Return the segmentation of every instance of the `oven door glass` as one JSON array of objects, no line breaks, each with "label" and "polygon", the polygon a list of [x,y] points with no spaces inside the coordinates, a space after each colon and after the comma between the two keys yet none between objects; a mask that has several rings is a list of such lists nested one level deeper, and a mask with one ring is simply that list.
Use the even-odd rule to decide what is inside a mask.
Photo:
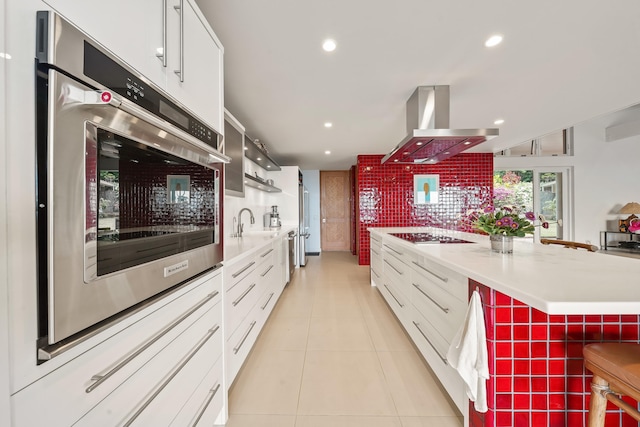
[{"label": "oven door glass", "polygon": [[153,147],[153,143],[142,143],[87,122],[85,167],[86,181],[86,207],[85,282],[90,282],[106,275],[152,261],[164,258],[204,246],[218,243],[218,203],[219,181],[218,170],[206,167]]}]

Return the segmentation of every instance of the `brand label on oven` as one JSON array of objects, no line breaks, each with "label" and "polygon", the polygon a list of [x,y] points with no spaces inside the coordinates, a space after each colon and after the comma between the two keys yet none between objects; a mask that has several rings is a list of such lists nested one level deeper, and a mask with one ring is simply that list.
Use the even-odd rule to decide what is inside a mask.
[{"label": "brand label on oven", "polygon": [[189,260],[185,260],[181,262],[164,268],[164,277],[168,277],[181,271],[188,269]]}]

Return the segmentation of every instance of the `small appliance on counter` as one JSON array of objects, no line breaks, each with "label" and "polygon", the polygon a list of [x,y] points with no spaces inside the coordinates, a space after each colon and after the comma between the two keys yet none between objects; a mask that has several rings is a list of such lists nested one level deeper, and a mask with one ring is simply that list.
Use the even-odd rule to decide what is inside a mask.
[{"label": "small appliance on counter", "polygon": [[263,224],[264,228],[273,229],[281,229],[281,222],[279,217],[279,213],[277,211],[277,206],[273,205],[275,206],[271,206],[271,212],[264,213],[263,220]]}]

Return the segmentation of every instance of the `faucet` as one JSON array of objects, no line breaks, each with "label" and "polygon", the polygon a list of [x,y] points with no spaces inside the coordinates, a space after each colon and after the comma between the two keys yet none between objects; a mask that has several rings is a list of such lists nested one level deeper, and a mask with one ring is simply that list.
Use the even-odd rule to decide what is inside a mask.
[{"label": "faucet", "polygon": [[236,235],[237,229],[237,225],[236,227],[237,220],[235,216],[233,218],[233,224],[231,237],[237,237],[237,233]]},{"label": "faucet", "polygon": [[249,208],[243,208],[239,211],[238,218],[238,228],[237,237],[242,237],[243,230],[243,226],[244,224],[242,223],[241,216],[242,214],[245,210],[249,212],[250,216],[250,223],[254,225],[255,221],[254,216],[252,212]]}]

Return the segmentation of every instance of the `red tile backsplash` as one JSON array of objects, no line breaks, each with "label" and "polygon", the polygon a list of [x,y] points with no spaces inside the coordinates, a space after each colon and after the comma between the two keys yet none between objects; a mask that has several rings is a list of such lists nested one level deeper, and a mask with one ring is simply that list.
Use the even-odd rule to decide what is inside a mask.
[{"label": "red tile backsplash", "polygon": [[[368,227],[403,227],[432,226],[448,229],[471,231],[462,223],[463,215],[470,209],[478,208],[491,202],[493,187],[493,153],[474,153],[457,155],[434,165],[380,164],[383,155],[360,155],[357,159],[357,189],[356,193],[358,209],[359,245],[359,265],[370,265]],[[414,204],[413,179],[414,174],[438,174],[440,187],[439,204]]]},{"label": "red tile backsplash", "polygon": [[[469,425],[473,427],[508,426],[563,427],[586,427],[592,374],[584,368],[582,349],[586,343],[607,341],[622,342],[640,342],[640,315],[548,315],[481,284],[470,280],[469,293],[478,288],[482,299],[487,327],[487,338],[490,378],[487,383],[489,412],[479,415],[470,403]],[[638,423],[611,404],[607,408],[606,427],[638,427]],[[631,405],[638,406],[637,402],[626,398]],[[489,324],[489,319],[495,319],[496,325]]]}]

